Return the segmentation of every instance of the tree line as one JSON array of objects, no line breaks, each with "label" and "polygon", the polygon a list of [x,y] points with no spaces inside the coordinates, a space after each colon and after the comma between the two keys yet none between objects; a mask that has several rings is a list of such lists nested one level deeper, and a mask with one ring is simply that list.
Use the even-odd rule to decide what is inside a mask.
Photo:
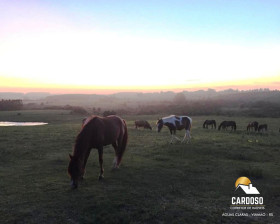
[{"label": "tree line", "polygon": [[6,100],[2,99],[0,102],[0,111],[18,110],[21,110],[23,106],[23,104],[22,100],[19,99],[15,100]]}]

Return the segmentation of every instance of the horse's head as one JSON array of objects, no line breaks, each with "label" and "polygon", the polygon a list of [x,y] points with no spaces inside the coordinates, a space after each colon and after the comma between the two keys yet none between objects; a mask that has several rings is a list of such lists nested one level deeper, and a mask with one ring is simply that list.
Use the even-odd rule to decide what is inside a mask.
[{"label": "horse's head", "polygon": [[145,126],[145,128],[152,130],[152,128],[150,124],[148,122]]},{"label": "horse's head", "polygon": [[70,175],[71,179],[71,185],[72,189],[74,189],[78,187],[78,181],[81,180],[82,180],[84,172],[82,171],[80,166],[78,160],[73,157],[73,156],[69,154],[70,160],[68,168],[68,174]]},{"label": "horse's head", "polygon": [[163,120],[161,119],[159,119],[156,124],[157,126],[157,131],[160,132],[163,126]]}]

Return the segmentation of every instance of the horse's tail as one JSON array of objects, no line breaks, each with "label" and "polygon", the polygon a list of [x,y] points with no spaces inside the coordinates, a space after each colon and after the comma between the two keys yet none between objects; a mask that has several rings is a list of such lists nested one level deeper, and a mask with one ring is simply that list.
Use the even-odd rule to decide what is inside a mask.
[{"label": "horse's tail", "polygon": [[192,123],[191,121],[188,128],[189,131],[191,131]]},{"label": "horse's tail", "polygon": [[222,126],[222,123],[221,123],[218,128],[219,132]]},{"label": "horse's tail", "polygon": [[235,132],[237,127],[235,121],[234,123],[234,130]]},{"label": "horse's tail", "polygon": [[216,130],[216,121],[215,120],[213,121],[214,125],[214,126]]},{"label": "horse's tail", "polygon": [[122,158],[125,151],[128,139],[128,133],[127,126],[125,120],[123,120],[124,127],[124,131],[122,141],[120,142],[117,154],[117,167],[121,162]]},{"label": "horse's tail", "polygon": [[186,131],[187,129],[190,133],[191,130],[192,124],[192,119],[190,118],[188,118],[189,121],[187,125],[189,125],[186,127]]},{"label": "horse's tail", "polygon": [[206,122],[206,120],[203,124],[203,128],[205,128]]}]

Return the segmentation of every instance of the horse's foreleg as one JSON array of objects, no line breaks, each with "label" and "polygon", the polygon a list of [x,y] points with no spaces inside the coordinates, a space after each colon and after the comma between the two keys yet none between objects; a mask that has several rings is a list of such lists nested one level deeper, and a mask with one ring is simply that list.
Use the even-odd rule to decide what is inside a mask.
[{"label": "horse's foreleg", "polygon": [[99,180],[103,179],[104,177],[103,172],[104,174],[103,163],[103,146],[98,148],[99,159],[100,171]]},{"label": "horse's foreleg", "polygon": [[86,164],[89,157],[90,153],[91,150],[89,149],[86,153],[84,160],[83,167],[82,166],[83,170],[82,179],[84,179],[85,171]]},{"label": "horse's foreleg", "polygon": [[173,142],[173,138],[174,138],[173,134],[171,134],[171,139],[170,144],[174,143]]},{"label": "horse's foreleg", "polygon": [[172,136],[171,139],[170,144],[172,144],[174,139],[174,138],[178,140],[179,141],[181,140],[174,134],[177,132],[170,130],[171,136]]},{"label": "horse's foreleg", "polygon": [[170,144],[172,144],[174,139],[174,138],[178,140],[180,140],[176,135],[172,133],[171,136],[172,136],[171,139]]},{"label": "horse's foreleg", "polygon": [[174,136],[178,141],[182,141],[175,135]]},{"label": "horse's foreleg", "polygon": [[187,133],[186,135],[185,133],[183,140],[180,142],[183,143],[185,141]]}]

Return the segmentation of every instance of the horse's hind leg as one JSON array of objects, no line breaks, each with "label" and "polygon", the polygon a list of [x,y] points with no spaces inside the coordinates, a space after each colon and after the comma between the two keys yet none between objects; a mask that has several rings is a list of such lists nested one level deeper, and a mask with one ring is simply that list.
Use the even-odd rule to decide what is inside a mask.
[{"label": "horse's hind leg", "polygon": [[103,179],[104,177],[103,173],[104,175],[103,162],[103,146],[98,148],[99,159],[100,171],[99,180]]},{"label": "horse's hind leg", "polygon": [[186,139],[187,137],[187,142],[188,144],[191,138],[190,131],[188,130],[187,129],[184,137],[182,141],[182,144]]},{"label": "horse's hind leg", "polygon": [[115,153],[115,157],[113,161],[113,168],[118,168],[117,159],[118,161],[117,156],[118,145],[117,142],[115,142],[111,145],[114,147]]}]

